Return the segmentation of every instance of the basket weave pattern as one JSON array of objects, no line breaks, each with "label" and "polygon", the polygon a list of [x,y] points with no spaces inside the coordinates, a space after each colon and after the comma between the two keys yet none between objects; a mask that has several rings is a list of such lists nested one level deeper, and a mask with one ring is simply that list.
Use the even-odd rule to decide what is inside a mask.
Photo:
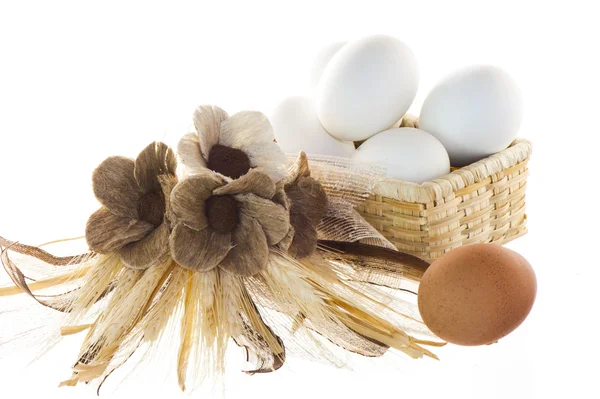
[{"label": "basket weave pattern", "polygon": [[493,243],[504,244],[526,233],[525,193],[528,174],[527,163],[531,154],[531,143],[525,140],[516,140],[505,150],[468,166],[458,169],[443,177],[423,184],[387,179],[378,184],[372,196],[357,208],[358,212],[400,250],[431,262],[451,250],[462,245],[478,243]]}]

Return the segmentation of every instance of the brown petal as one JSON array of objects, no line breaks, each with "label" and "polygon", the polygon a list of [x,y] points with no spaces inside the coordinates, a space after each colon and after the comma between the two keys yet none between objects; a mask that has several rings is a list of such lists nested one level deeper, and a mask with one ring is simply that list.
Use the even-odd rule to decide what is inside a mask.
[{"label": "brown petal", "polygon": [[127,245],[120,250],[121,261],[128,267],[134,269],[146,269],[156,265],[165,260],[165,256],[168,252],[169,232],[168,224],[164,223],[155,229],[146,237],[136,242]]},{"label": "brown petal", "polygon": [[238,195],[236,198],[241,203],[240,208],[241,212],[247,216],[257,220],[262,227],[267,238],[269,245],[274,245],[281,241],[288,233],[290,224],[290,216],[288,211],[282,206],[271,201],[252,194]]},{"label": "brown petal", "polygon": [[205,173],[192,176],[180,182],[176,185],[171,193],[170,200],[171,208],[175,216],[176,220],[195,230],[202,230],[208,226],[205,209],[205,202],[210,196],[213,190],[222,184],[218,178],[212,173]]},{"label": "brown petal", "polygon": [[287,252],[289,249],[292,243],[295,233],[294,229],[292,225],[290,225],[288,231],[286,235],[277,245],[277,247]]},{"label": "brown petal", "polygon": [[302,213],[296,212],[292,211],[290,216],[291,224],[294,229],[294,236],[288,250],[289,254],[299,259],[307,257],[314,253],[317,247],[318,237],[317,229],[311,222],[307,215]]},{"label": "brown petal", "polygon": [[227,272],[242,276],[251,276],[257,274],[265,268],[268,262],[269,249],[266,237],[260,224],[254,219],[241,213],[240,216],[240,222],[234,231],[233,236],[233,242],[234,246],[220,264],[220,268]]},{"label": "brown petal", "polygon": [[271,200],[275,193],[275,183],[270,179],[268,175],[256,169],[251,169],[248,173],[230,182],[224,186],[218,188],[212,193],[215,195],[239,194],[252,193]]},{"label": "brown petal", "polygon": [[176,172],[176,158],[174,152],[165,144],[161,142],[154,142],[149,145],[143,150],[140,153],[136,159],[134,174],[139,186],[144,193],[155,190],[161,190],[158,175],[170,174],[174,175]]},{"label": "brown petal", "polygon": [[279,183],[277,186],[275,195],[271,198],[272,201],[283,206],[284,208],[289,210],[291,206],[291,203],[284,190],[284,189],[279,187]]},{"label": "brown petal", "polygon": [[291,202],[290,215],[290,222],[294,228],[295,234],[289,252],[298,258],[302,258],[310,255],[315,251],[317,243],[317,227],[325,215],[327,208],[327,196],[319,182],[309,177],[299,177],[296,181],[286,187],[286,193]]},{"label": "brown petal", "polygon": [[220,263],[227,254],[232,246],[230,233],[224,234],[218,233],[210,228],[205,229],[201,231],[196,231],[187,227],[183,224],[177,224],[173,230],[170,240],[171,254],[172,258],[181,266],[194,271],[205,272],[213,269]]},{"label": "brown petal", "polygon": [[96,197],[103,205],[117,215],[136,219],[138,217],[137,208],[137,202],[142,194],[134,177],[134,172],[135,162],[131,159],[118,156],[106,158],[95,170],[92,177],[93,190]]},{"label": "brown petal", "polygon": [[201,154],[197,133],[188,133],[181,138],[178,144],[178,154],[183,165],[188,168],[190,174],[198,173],[206,168],[206,163]]},{"label": "brown petal", "polygon": [[309,177],[299,177],[295,184],[290,185],[285,188],[286,193],[292,205],[291,213],[304,213],[316,227],[320,222],[326,213],[328,200],[325,192],[320,183],[314,179]]},{"label": "brown petal", "polygon": [[115,215],[106,208],[101,208],[90,216],[87,222],[85,238],[91,251],[99,253],[110,253],[118,250],[128,244],[139,240],[146,236],[153,228],[151,224],[141,221]]},{"label": "brown petal", "polygon": [[228,119],[228,114],[220,108],[215,106],[208,106],[204,105],[197,108],[194,112],[193,117],[194,123],[198,136],[199,146],[204,159],[208,159],[209,153],[212,147],[219,142],[220,131],[222,122]]},{"label": "brown petal", "polygon": [[162,175],[158,177],[162,190],[163,195],[165,200],[165,213],[169,221],[173,222],[175,217],[171,205],[170,196],[174,188],[178,182],[177,176],[173,175]]},{"label": "brown petal", "polygon": [[294,163],[288,170],[288,175],[283,181],[286,186],[295,182],[298,178],[303,177],[310,177],[310,172],[307,155],[302,151]]}]

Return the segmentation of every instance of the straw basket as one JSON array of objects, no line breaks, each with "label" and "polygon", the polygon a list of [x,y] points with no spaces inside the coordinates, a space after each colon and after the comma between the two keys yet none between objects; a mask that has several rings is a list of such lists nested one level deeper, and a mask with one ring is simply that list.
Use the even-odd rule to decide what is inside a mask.
[{"label": "straw basket", "polygon": [[[465,167],[454,170],[446,176],[421,184],[391,179],[387,179],[379,183],[371,197],[357,208],[358,212],[400,250],[431,262],[451,250],[462,245],[478,243],[491,243],[504,244],[526,233],[525,195],[528,172],[527,163],[531,154],[531,142],[517,138],[507,149]],[[417,120],[408,120],[402,126],[417,126]]]}]

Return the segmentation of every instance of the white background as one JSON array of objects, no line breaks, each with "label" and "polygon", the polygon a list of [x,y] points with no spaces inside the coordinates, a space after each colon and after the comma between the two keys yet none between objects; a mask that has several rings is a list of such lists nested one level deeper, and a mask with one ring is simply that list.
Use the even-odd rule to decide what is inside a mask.
[{"label": "white background", "polygon": [[[377,33],[392,34],[409,44],[420,63],[421,83],[413,110],[416,114],[427,92],[444,74],[473,63],[491,63],[503,67],[521,84],[525,102],[525,118],[520,135],[535,144],[528,189],[529,234],[509,245],[530,260],[536,271],[539,285],[538,299],[528,320],[516,331],[496,345],[476,348],[447,347],[437,351],[442,361],[424,360],[415,361],[391,354],[377,360],[357,360],[354,372],[292,358],[277,374],[249,377],[231,370],[226,397],[299,398],[393,398],[430,397],[459,398],[598,397],[598,297],[600,278],[598,255],[598,126],[600,79],[598,14],[591,5],[596,2],[560,1],[366,1],[230,2],[67,2],[55,1],[1,1],[0,9],[0,235],[34,244],[57,238],[81,235],[88,215],[97,208],[90,184],[91,171],[105,157],[118,154],[133,156],[151,140],[173,137],[186,126],[196,104],[215,103],[231,113],[248,108],[268,113],[285,96],[304,93],[312,55],[327,43]],[[17,367],[19,354],[0,360],[0,397],[83,398],[96,395],[90,387],[56,389],[57,383],[68,376],[76,343],[51,353],[29,368]],[[178,397],[176,380],[157,381],[143,375],[106,397]],[[16,327],[0,324],[4,333]]]}]

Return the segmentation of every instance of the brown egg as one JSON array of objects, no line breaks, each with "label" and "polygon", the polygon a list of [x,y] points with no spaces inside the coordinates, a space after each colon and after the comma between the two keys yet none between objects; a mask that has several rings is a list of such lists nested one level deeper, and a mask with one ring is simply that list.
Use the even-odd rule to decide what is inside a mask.
[{"label": "brown egg", "polygon": [[423,320],[430,330],[442,339],[454,344],[470,346],[488,344],[494,342],[510,333],[524,321],[533,306],[537,289],[536,277],[532,268],[525,258],[513,251],[495,244],[475,244],[460,247],[451,251],[432,263],[425,273],[421,281],[418,294],[418,305]]}]

